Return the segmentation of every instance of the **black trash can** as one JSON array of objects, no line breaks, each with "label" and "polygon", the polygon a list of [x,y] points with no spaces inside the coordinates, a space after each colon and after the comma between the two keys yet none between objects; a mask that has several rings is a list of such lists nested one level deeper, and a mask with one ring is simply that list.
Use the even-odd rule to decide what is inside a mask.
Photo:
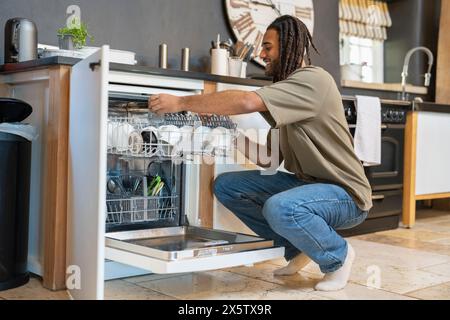
[{"label": "black trash can", "polygon": [[0,291],[18,287],[28,282],[29,276],[27,269],[29,210],[30,184],[31,160],[31,141],[20,135],[20,126],[12,130],[13,124],[7,129],[3,129],[4,122],[18,122],[24,120],[31,112],[31,107],[23,101],[11,99],[0,99]]}]

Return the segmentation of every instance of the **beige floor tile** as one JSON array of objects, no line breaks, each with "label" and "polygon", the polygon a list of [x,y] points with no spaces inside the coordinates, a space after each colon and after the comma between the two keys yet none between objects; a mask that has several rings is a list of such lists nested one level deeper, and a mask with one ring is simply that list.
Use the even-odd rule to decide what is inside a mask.
[{"label": "beige floor tile", "polygon": [[447,283],[431,287],[408,293],[408,296],[414,297],[419,299],[430,300],[450,300],[450,282],[448,283]]},{"label": "beige floor tile", "polygon": [[413,300],[413,298],[407,297],[403,295],[393,293],[381,290],[368,288],[368,287],[353,283],[349,283],[345,289],[339,291],[333,292],[323,292],[317,291],[313,294],[336,300]]},{"label": "beige floor tile", "polygon": [[[431,253],[424,251],[381,243],[369,241],[361,240],[357,238],[350,238],[349,240],[356,252],[356,262],[361,261],[368,265],[389,266],[401,268],[409,270],[413,270],[450,262],[450,257],[446,255]],[[321,274],[318,265],[312,262],[303,270],[317,274]],[[272,261],[269,263],[280,265],[285,265],[285,262]],[[366,236],[369,240],[369,236]]]},{"label": "beige floor tile", "polygon": [[386,291],[394,293],[403,294],[409,292],[444,283],[450,281],[450,277],[428,272],[384,264],[370,264],[372,263],[361,259],[355,262],[350,279],[353,282],[366,286],[371,283],[374,283],[373,279],[378,279],[375,277],[379,277],[379,288]]},{"label": "beige floor tile", "polygon": [[[442,253],[447,252],[445,247],[438,247],[431,244],[427,245],[430,247],[438,248],[439,253],[428,252],[420,250],[412,248],[387,244],[384,242],[389,242],[390,237],[375,238],[372,234],[348,239],[355,249],[357,256],[357,260],[361,259],[368,262],[372,265],[388,265],[400,267],[408,269],[417,269],[444,263],[450,262],[450,256]],[[304,270],[315,273],[320,273],[318,266],[312,262]],[[286,265],[285,260],[270,260],[271,264],[282,266]],[[391,241],[398,244],[407,244],[409,241],[397,240],[400,238],[395,238]],[[382,239],[381,243],[370,241],[373,239]]]},{"label": "beige floor tile", "polygon": [[376,233],[379,235],[398,237],[400,238],[417,240],[424,241],[429,241],[445,239],[450,239],[450,233],[443,233],[435,231],[427,230],[422,229],[424,228],[417,228],[409,229],[397,228],[399,229],[380,232]]},{"label": "beige floor tile", "polygon": [[400,247],[414,249],[431,253],[446,255],[450,256],[450,245],[440,242],[447,239],[427,242],[414,239],[408,239],[392,236],[383,235],[375,233],[376,234],[370,234],[357,237],[358,241],[359,240],[384,244]]},{"label": "beige floor tile", "polygon": [[58,291],[54,292],[43,288],[41,280],[33,277],[27,284],[21,287],[0,292],[0,297],[9,300],[69,300],[70,298],[66,291]]},{"label": "beige floor tile", "polygon": [[446,246],[448,247],[448,251],[450,252],[450,238],[446,238],[448,239],[443,239],[432,241],[433,244],[436,244]]},{"label": "beige floor tile", "polygon": [[137,285],[121,280],[114,280],[105,282],[105,300],[174,300],[174,298]]},{"label": "beige floor tile", "polygon": [[407,230],[421,230],[434,232],[441,233],[447,235],[447,238],[450,234],[450,221],[441,221],[433,222],[421,221],[416,222],[416,223],[413,228]]},{"label": "beige floor tile", "polygon": [[332,299],[324,296],[318,295],[313,291],[309,292],[300,291],[295,289],[291,289],[283,287],[279,287],[268,291],[261,297],[261,300],[332,300]]},{"label": "beige floor tile", "polygon": [[444,263],[450,262],[450,257],[446,255],[436,254],[418,250],[377,243],[355,239],[350,239],[350,242],[355,249],[357,256],[357,260],[361,260],[366,262],[370,265],[379,265],[381,266],[386,265],[408,269],[417,269]]},{"label": "beige floor tile", "polygon": [[[206,272],[187,274],[182,276],[140,283],[138,285],[181,299],[192,299],[196,300],[209,299],[222,299],[226,300],[231,299],[244,300],[242,299],[255,300],[264,299],[268,291],[280,287],[275,284],[247,277],[234,273],[222,271],[213,271],[211,272]],[[306,295],[299,290],[298,295]]]},{"label": "beige floor tile", "polygon": [[[448,256],[438,255],[410,249],[397,247],[354,239],[349,240],[353,245],[357,254],[350,279],[351,282],[366,286],[371,283],[376,275],[380,274],[380,289],[390,292],[400,294],[432,286],[450,281],[450,277],[420,270],[418,269],[432,266],[434,262],[440,261],[443,263],[448,263]],[[303,270],[318,276],[321,274],[318,264],[311,263]]]},{"label": "beige floor tile", "polygon": [[296,275],[288,276],[274,276],[273,272],[280,267],[270,263],[261,263],[263,264],[258,264],[253,267],[242,267],[232,268],[223,270],[242,275],[252,278],[261,280],[273,283],[278,284],[284,287],[307,292],[313,291],[315,284],[323,277],[312,274],[304,272],[298,273]]},{"label": "beige floor tile", "polygon": [[441,264],[425,268],[424,268],[420,270],[424,271],[440,275],[450,277],[450,263],[444,263],[446,264]]}]

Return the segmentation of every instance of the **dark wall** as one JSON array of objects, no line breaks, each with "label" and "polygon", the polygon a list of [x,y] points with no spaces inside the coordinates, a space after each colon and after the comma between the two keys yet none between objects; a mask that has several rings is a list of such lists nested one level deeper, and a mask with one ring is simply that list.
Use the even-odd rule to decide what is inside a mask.
[{"label": "dark wall", "polygon": [[[43,0],[0,0],[0,62],[3,61],[3,27],[8,18],[19,16],[31,19],[36,22],[39,33],[39,43],[57,45],[56,30],[65,24],[67,6],[73,4],[79,5],[82,11],[82,19],[89,24],[90,30],[95,37],[94,47],[107,43],[113,48],[137,52],[138,63],[142,65],[157,66],[158,60],[158,47],[160,43],[167,42],[169,49],[169,68],[180,69],[181,50],[184,46],[191,48],[191,70],[196,71],[208,72],[210,63],[209,55],[210,41],[216,38],[217,33],[221,33],[223,38],[233,38],[227,23],[223,0]],[[393,25],[388,34],[389,38],[386,43],[385,72],[385,82],[399,82],[404,57],[408,50],[415,46],[426,45],[436,54],[439,23],[440,0],[388,0],[393,20]],[[313,54],[313,63],[324,68],[332,74],[339,85],[340,81],[339,54],[338,0],[314,0],[315,12],[315,21],[314,40],[320,52],[319,56]],[[407,82],[419,85],[423,84],[423,73],[426,67],[425,55],[416,54],[411,61],[410,77]],[[396,98],[397,94],[374,91],[356,90],[349,88],[342,88],[343,94],[364,94],[375,95],[386,98]],[[263,74],[263,70],[255,64],[250,64],[248,74]],[[434,92],[427,99],[434,98]]]},{"label": "dark wall", "polygon": [[[67,6],[75,4],[81,7],[81,19],[88,23],[91,34],[95,36],[94,46],[109,44],[111,48],[134,51],[137,55],[139,64],[153,66],[158,65],[158,47],[160,43],[167,42],[169,49],[169,68],[180,69],[181,51],[183,47],[191,47],[191,70],[207,72],[209,68],[209,54],[210,42],[215,39],[217,34],[221,33],[223,38],[230,38],[234,39],[229,29],[222,0],[60,0],[0,0],[0,61],[3,61],[4,45],[3,26],[9,18],[18,16],[31,19],[37,24],[40,43],[57,45],[56,30],[65,24]],[[314,57],[314,63],[323,67],[332,73],[335,78],[339,79],[338,38],[338,0],[314,0],[316,12],[315,41],[322,55]],[[252,63],[248,70],[248,74],[263,73],[263,69]]]},{"label": "dark wall", "polygon": [[[435,58],[435,62],[432,75],[435,80],[436,74],[436,69],[438,40],[441,0],[392,0],[389,5],[393,21],[393,26],[389,29],[388,36],[388,40],[385,44],[385,82],[400,82],[405,55],[411,49],[418,46],[424,46],[429,48],[434,54]],[[428,58],[424,52],[417,52],[412,57],[410,63],[408,82],[415,85],[424,86],[424,74],[428,67]],[[435,84],[434,80],[430,89],[431,94],[434,98]]]}]

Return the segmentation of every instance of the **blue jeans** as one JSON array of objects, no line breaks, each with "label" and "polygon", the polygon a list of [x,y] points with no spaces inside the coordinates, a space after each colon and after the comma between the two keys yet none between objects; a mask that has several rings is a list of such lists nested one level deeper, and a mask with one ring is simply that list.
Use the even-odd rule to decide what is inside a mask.
[{"label": "blue jeans", "polygon": [[353,200],[343,188],[332,184],[308,183],[301,180],[294,175],[280,171],[273,175],[261,175],[261,171],[241,171],[222,174],[216,178],[214,185],[214,192],[217,198],[225,207],[231,211],[254,232],[261,237],[273,240],[276,246],[285,246],[285,257],[288,261],[303,252],[320,266],[322,273],[330,273],[340,268],[343,264],[347,255],[347,242],[334,230],[348,229],[361,224],[367,217],[367,213],[359,209]]}]

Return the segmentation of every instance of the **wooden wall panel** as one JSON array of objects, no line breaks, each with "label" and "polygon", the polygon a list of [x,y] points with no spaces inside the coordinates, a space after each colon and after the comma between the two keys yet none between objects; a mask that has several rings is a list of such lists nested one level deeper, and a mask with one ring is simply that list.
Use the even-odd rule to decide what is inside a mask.
[{"label": "wooden wall panel", "polygon": [[450,104],[450,0],[442,0],[440,28],[439,35],[438,60],[437,63],[437,74],[436,97],[436,102],[446,104]]}]

